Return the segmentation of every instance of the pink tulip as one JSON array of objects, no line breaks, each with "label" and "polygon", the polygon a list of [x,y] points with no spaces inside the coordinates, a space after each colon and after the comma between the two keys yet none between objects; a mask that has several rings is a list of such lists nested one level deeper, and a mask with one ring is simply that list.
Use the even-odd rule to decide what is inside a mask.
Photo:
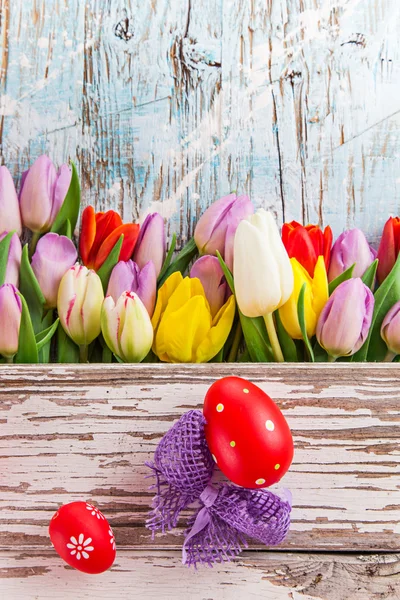
[{"label": "pink tulip", "polygon": [[11,359],[17,353],[18,349],[19,333],[22,309],[22,303],[15,286],[11,284],[5,284],[0,287],[0,319],[1,323],[0,332],[0,354],[7,359]]},{"label": "pink tulip", "polygon": [[63,164],[57,173],[55,166],[47,156],[43,155],[36,160],[29,170],[24,173],[21,182],[20,201],[20,205],[23,224],[32,231],[38,233],[44,233],[49,231],[57,216],[66,196],[71,182],[72,172],[67,164]]},{"label": "pink tulip", "polygon": [[7,231],[16,231],[17,235],[21,235],[22,227],[19,202],[12,177],[7,167],[1,165],[0,170],[0,233]]},{"label": "pink tulip", "polygon": [[387,346],[389,351],[394,355],[400,354],[400,301],[397,301],[388,312],[383,320],[380,333]]},{"label": "pink tulip", "polygon": [[356,228],[351,230],[345,231],[340,235],[332,247],[328,277],[331,282],[354,264],[353,277],[362,277],[366,270],[376,258],[376,251],[370,247],[363,232]]},{"label": "pink tulip", "polygon": [[77,252],[73,243],[68,237],[59,235],[54,233],[48,233],[38,241],[35,252],[32,258],[32,268],[35,274],[46,301],[46,308],[55,308],[57,304],[58,291],[61,280],[64,275],[75,263],[77,259]]},{"label": "pink tulip", "polygon": [[110,277],[107,292],[107,296],[111,296],[116,304],[122,292],[135,292],[146,307],[150,317],[153,315],[156,300],[157,280],[156,270],[152,261],[150,261],[141,269],[134,261],[130,260],[126,262],[120,261],[114,268]]},{"label": "pink tulip", "polygon": [[134,250],[133,259],[141,270],[149,261],[153,261],[157,277],[158,277],[165,259],[166,247],[166,238],[165,233],[164,220],[159,213],[154,213],[147,216],[140,230],[139,236]]},{"label": "pink tulip", "polygon": [[190,272],[190,277],[193,278],[197,277],[201,282],[203,286],[207,300],[209,302],[212,318],[214,318],[227,299],[226,297],[229,290],[224,274],[217,258],[213,256],[206,255],[198,259],[194,264]]},{"label": "pink tulip", "polygon": [[254,208],[249,198],[246,195],[238,197],[234,193],[221,198],[215,202],[206,210],[197,223],[194,234],[194,238],[197,246],[201,254],[205,254],[216,255],[218,250],[224,259],[231,271],[233,267],[233,247],[236,230],[240,222],[249,216],[254,213]]},{"label": "pink tulip", "polygon": [[[19,275],[22,251],[21,243],[17,233],[14,233],[11,238],[8,254],[6,272],[4,284],[5,283],[13,284],[17,288],[19,284]],[[6,237],[7,233],[6,231],[0,235],[0,241]]]}]

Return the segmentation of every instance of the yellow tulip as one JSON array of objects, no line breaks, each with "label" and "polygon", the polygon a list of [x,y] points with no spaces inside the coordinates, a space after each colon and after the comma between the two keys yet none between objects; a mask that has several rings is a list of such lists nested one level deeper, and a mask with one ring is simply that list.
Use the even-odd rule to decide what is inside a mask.
[{"label": "yellow tulip", "polygon": [[297,314],[297,308],[299,295],[304,283],[306,284],[304,299],[305,322],[308,337],[310,338],[315,334],[318,319],[321,312],[329,297],[328,283],[326,269],[323,256],[319,256],[316,265],[313,278],[312,279],[306,269],[294,258],[289,259],[292,265],[294,280],[294,289],[289,299],[279,310],[279,314],[283,325],[289,335],[294,339],[301,339],[302,335]]},{"label": "yellow tulip", "polygon": [[155,332],[153,347],[153,351],[163,362],[180,363],[185,363],[189,362],[200,363],[208,362],[220,351],[227,339],[232,326],[235,313],[235,301],[232,295],[213,318],[204,290],[203,286],[198,278],[182,277],[181,273],[176,272],[169,277],[159,290],[157,301],[152,320],[153,327]]}]

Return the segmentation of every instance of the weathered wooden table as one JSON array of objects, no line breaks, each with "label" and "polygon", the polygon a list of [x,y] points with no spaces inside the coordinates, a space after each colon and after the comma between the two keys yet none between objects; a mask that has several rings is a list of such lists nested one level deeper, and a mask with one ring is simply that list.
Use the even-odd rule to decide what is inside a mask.
[{"label": "weathered wooden table", "polygon": [[[105,366],[7,366],[0,369],[0,598],[13,599],[78,599],[101,598],[192,599],[345,600],[399,599],[400,579],[400,501],[400,410],[399,365],[275,365]],[[153,543],[144,523],[151,498],[144,462],[150,458],[160,438],[183,412],[191,408],[201,408],[206,389],[216,378],[234,373],[249,378],[270,394],[284,411],[294,434],[296,451],[293,466],[282,482],[293,492],[294,505],[291,531],[285,543],[272,552],[254,545],[235,562],[194,572],[181,565],[182,529],[157,537]],[[112,570],[100,576],[85,575],[67,567],[53,551],[47,533],[49,518],[60,504],[80,499],[96,503],[107,515],[116,535],[118,554]]]}]

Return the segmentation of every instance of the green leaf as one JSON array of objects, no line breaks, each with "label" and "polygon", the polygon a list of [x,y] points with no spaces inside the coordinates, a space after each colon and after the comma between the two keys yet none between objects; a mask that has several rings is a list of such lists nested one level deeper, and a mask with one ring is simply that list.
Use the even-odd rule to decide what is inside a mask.
[{"label": "green leaf", "polygon": [[371,325],[367,339],[359,351],[353,357],[352,362],[373,361],[383,361],[387,352],[387,348],[385,343],[380,336],[380,331],[383,320],[389,310],[396,302],[400,300],[400,253],[392,270],[374,294],[375,300],[374,310]]},{"label": "green leaf", "polygon": [[19,288],[27,303],[35,333],[37,333],[42,330],[42,320],[44,311],[45,299],[35,275],[30,264],[28,254],[28,247],[26,244],[23,248],[20,269],[20,281]]},{"label": "green leaf", "polygon": [[8,263],[9,251],[12,236],[14,235],[14,232],[9,232],[0,242],[0,285],[3,285],[5,282],[6,272]]},{"label": "green leaf", "polygon": [[62,235],[72,239],[73,232],[71,226],[70,220],[68,218],[62,226],[59,232],[59,235]]},{"label": "green leaf", "polygon": [[109,254],[107,258],[97,272],[97,273],[101,280],[103,288],[105,295],[107,290],[109,280],[113,269],[118,262],[124,238],[123,233],[121,235]]},{"label": "green leaf", "polygon": [[158,281],[159,283],[162,279],[165,273],[169,267],[172,259],[173,254],[175,250],[177,237],[175,233],[174,233],[172,237],[170,247],[169,249],[158,277]]},{"label": "green leaf", "polygon": [[164,283],[169,276],[175,272],[181,272],[183,276],[190,263],[198,253],[197,247],[193,238],[181,249],[174,261],[170,265],[166,270],[162,278],[159,279],[159,287]]},{"label": "green leaf", "polygon": [[25,299],[22,294],[18,292],[22,305],[21,319],[20,326],[18,344],[18,351],[15,357],[15,363],[17,364],[38,363],[38,354],[33,326],[30,316],[28,306]]},{"label": "green leaf", "polygon": [[57,331],[57,363],[80,363],[79,351],[79,347],[71,340],[62,327],[61,323],[59,323]]},{"label": "green leaf", "polygon": [[[40,329],[39,333],[36,333],[36,342],[42,331],[49,329],[53,323],[54,313],[54,309],[49,309],[41,321]],[[39,364],[48,364],[50,361],[51,340],[39,350]]]},{"label": "green leaf", "polygon": [[298,362],[297,348],[294,342],[285,329],[283,325],[279,314],[279,310],[276,310],[274,314],[275,316],[276,328],[279,341],[285,361],[286,362]]},{"label": "green leaf", "polygon": [[298,315],[298,319],[303,338],[310,357],[311,362],[315,362],[313,350],[309,339],[307,334],[305,318],[305,311],[304,300],[306,287],[306,283],[304,283],[300,291],[297,308]]},{"label": "green leaf", "polygon": [[328,354],[325,350],[325,349],[321,347],[319,343],[316,341],[313,347],[314,358],[315,362],[328,362]]},{"label": "green leaf", "polygon": [[79,214],[81,199],[81,194],[79,178],[75,164],[71,161],[72,176],[69,188],[63,203],[51,228],[51,232],[60,233],[68,228],[66,224],[69,220],[70,234],[71,238],[75,229]]},{"label": "green leaf", "polygon": [[49,327],[40,332],[35,336],[37,347],[38,352],[47,344],[49,343],[57,329],[59,322],[59,318]]},{"label": "green leaf", "polygon": [[233,294],[235,294],[234,281],[233,276],[231,272],[225,262],[218,250],[217,251],[217,256],[220,264],[225,276],[227,282]]},{"label": "green leaf", "polygon": [[207,362],[212,363],[221,363],[223,362],[223,358],[224,348],[222,347],[218,353],[210,360]]},{"label": "green leaf", "polygon": [[355,264],[354,264],[350,267],[340,275],[329,283],[329,296],[331,296],[334,290],[342,283],[347,280],[351,279],[355,266]]},{"label": "green leaf", "polygon": [[251,362],[251,359],[250,354],[247,348],[246,348],[244,352],[239,356],[237,362],[242,362],[240,363],[247,362]]},{"label": "green leaf", "polygon": [[375,278],[379,260],[377,258],[367,269],[364,273],[363,277],[362,278],[363,283],[373,291],[373,290],[375,283]]}]

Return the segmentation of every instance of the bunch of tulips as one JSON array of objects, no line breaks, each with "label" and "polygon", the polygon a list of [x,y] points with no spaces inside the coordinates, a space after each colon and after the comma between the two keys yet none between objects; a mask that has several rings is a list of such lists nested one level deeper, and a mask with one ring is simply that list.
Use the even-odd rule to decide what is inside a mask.
[{"label": "bunch of tulips", "polygon": [[334,243],[330,227],[304,226],[294,221],[284,224],[280,233],[272,214],[261,209],[256,212],[248,196],[231,194],[214,202],[197,221],[193,238],[176,253],[176,235],[171,238],[168,253],[164,220],[159,213],[148,214],[142,225],[123,222],[115,211],[97,212],[90,206],[83,209],[79,236],[76,231],[81,204],[80,184],[75,165],[62,165],[58,171],[48,156],[40,156],[22,177],[18,195],[8,168],[0,167],[0,361],[12,363],[63,362],[236,362],[329,361],[342,360],[365,361],[398,360],[400,346],[400,218],[388,218],[376,253],[359,228],[343,232]]}]

